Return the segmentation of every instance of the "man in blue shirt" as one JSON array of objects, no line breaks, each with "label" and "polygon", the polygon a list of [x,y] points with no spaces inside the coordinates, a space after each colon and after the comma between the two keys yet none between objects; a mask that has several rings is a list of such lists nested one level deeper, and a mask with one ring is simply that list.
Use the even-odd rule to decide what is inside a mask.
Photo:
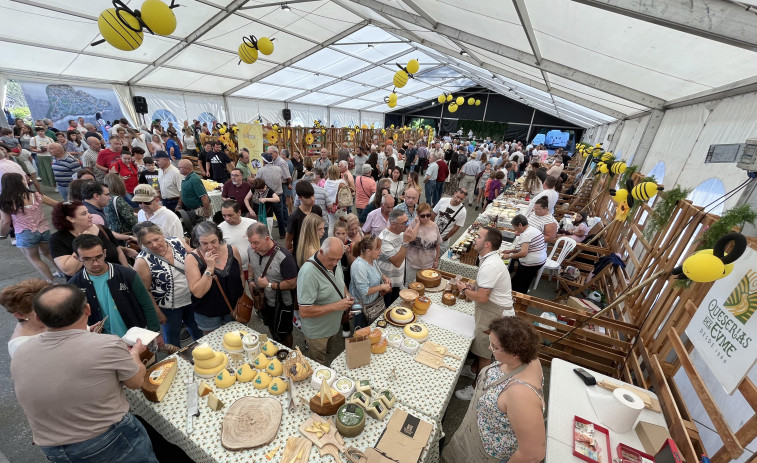
[{"label": "man in blue shirt", "polygon": [[54,175],[57,190],[62,197],[64,202],[68,200],[68,188],[73,179],[73,175],[81,168],[81,164],[72,156],[66,152],[62,145],[55,143],[48,144],[48,151],[52,156],[52,168]]},{"label": "man in blue shirt", "polygon": [[165,151],[168,153],[173,164],[176,165],[181,158],[181,151],[179,145],[170,137],[168,133],[164,132],[161,136],[165,147]]}]

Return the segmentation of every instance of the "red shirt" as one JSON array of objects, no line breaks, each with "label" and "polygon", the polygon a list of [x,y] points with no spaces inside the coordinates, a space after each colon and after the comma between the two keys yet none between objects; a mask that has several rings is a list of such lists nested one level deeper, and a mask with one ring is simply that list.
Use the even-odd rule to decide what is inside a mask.
[{"label": "red shirt", "polygon": [[224,184],[221,195],[224,198],[234,199],[238,203],[243,214],[248,212],[244,199],[247,194],[251,189],[249,182],[243,181],[239,186],[235,186],[230,179]]},{"label": "red shirt", "polygon": [[97,160],[96,164],[109,169],[114,160],[120,157],[120,152],[117,153],[108,149],[102,149],[98,154]]},{"label": "red shirt", "polygon": [[115,168],[118,175],[120,175],[124,182],[127,192],[133,195],[135,187],[138,185],[139,176],[138,175],[138,166],[134,163],[126,164],[119,158],[110,166]]}]

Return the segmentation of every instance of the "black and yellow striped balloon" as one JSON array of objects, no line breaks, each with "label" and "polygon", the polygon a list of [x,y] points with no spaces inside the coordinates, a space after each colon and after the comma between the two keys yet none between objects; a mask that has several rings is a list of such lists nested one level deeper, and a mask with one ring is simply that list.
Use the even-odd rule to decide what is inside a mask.
[{"label": "black and yellow striped balloon", "polygon": [[394,86],[398,88],[402,88],[403,87],[407,84],[408,80],[408,73],[403,70],[399,70],[394,74],[393,81]]},{"label": "black and yellow striped balloon", "polygon": [[255,62],[258,58],[258,51],[253,45],[243,42],[238,49],[238,55],[241,61],[247,64],[251,64]]},{"label": "black and yellow striped balloon", "polygon": [[648,200],[653,197],[657,194],[658,188],[657,184],[653,182],[643,182],[636,186],[632,189],[631,194],[633,198],[639,200],[644,201]]},{"label": "black and yellow striped balloon", "polygon": [[614,162],[610,167],[610,171],[614,174],[621,174],[625,172],[627,167],[627,165],[623,162]]},{"label": "black and yellow striped balloon", "polygon": [[[108,8],[101,13],[98,18],[98,26],[100,33],[105,41],[119,50],[128,51],[133,51],[140,47],[143,41],[143,33],[141,30],[140,24],[136,17],[124,10],[117,12],[115,8]],[[130,27],[136,30],[129,29]],[[139,32],[134,31],[139,29]]]}]

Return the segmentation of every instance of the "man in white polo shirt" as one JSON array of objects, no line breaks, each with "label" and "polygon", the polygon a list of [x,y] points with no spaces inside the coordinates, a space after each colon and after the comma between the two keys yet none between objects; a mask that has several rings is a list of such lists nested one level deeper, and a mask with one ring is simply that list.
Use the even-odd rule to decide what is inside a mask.
[{"label": "man in white polo shirt", "polygon": [[154,188],[150,185],[145,184],[141,184],[135,187],[134,193],[133,202],[139,205],[138,222],[150,221],[162,229],[166,237],[184,238],[183,228],[180,220],[174,212],[161,205]]},{"label": "man in white polo shirt", "polygon": [[[491,352],[489,348],[489,337],[485,332],[493,319],[503,316],[515,316],[513,305],[510,276],[507,267],[498,253],[502,242],[502,236],[500,231],[492,227],[481,228],[475,241],[475,249],[479,255],[479,270],[477,274],[475,287],[463,282],[458,283],[457,287],[467,299],[475,302],[475,324],[474,339],[470,351],[477,356],[475,373],[471,367],[464,366],[460,375],[474,378],[478,372],[491,363]],[[471,400],[475,391],[472,386],[468,386],[464,389],[456,391],[455,396],[462,400]]]}]

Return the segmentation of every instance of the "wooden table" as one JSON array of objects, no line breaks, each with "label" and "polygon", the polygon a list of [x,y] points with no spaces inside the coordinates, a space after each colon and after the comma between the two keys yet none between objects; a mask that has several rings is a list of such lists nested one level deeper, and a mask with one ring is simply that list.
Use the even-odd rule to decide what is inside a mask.
[{"label": "wooden table", "polygon": [[[186,454],[196,462],[268,462],[264,455],[277,446],[281,446],[271,463],[280,461],[287,438],[301,435],[298,428],[311,414],[310,408],[299,401],[295,413],[288,412],[288,394],[273,396],[266,390],[255,389],[251,383],[237,383],[226,389],[217,388],[211,378],[204,381],[212,387],[214,393],[225,405],[220,411],[213,411],[206,406],[206,398],[199,397],[200,416],[194,420],[194,433],[186,435],[187,409],[185,380],[192,375],[192,364],[179,357],[178,372],[167,394],[161,403],[154,403],[147,400],[141,391],[125,389],[132,413],[143,418],[170,442],[182,448]],[[283,415],[279,430],[273,441],[267,445],[254,449],[239,451],[227,451],[221,444],[220,433],[222,419],[235,400],[245,396],[262,397],[271,397],[282,403]],[[344,438],[345,446],[364,450],[375,445],[394,411],[399,408],[432,424],[433,431],[422,457],[423,461],[438,461],[438,445],[434,445],[440,438],[440,428],[434,420],[402,404],[397,404],[381,422],[367,416],[365,430],[355,438]],[[256,331],[232,321],[202,338],[199,342],[208,342],[214,350],[222,350],[223,335],[234,330]],[[309,398],[317,392],[311,388],[309,379],[295,384],[296,393]],[[317,449],[312,448],[308,462],[334,463],[334,459],[329,456],[321,457]],[[313,368],[321,365],[310,359]]]},{"label": "wooden table", "polygon": [[[547,445],[545,462],[580,462],[584,461],[573,455],[573,424],[574,416],[578,416],[594,423],[605,427],[596,414],[586,392],[587,387],[597,388],[599,392],[612,393],[597,386],[586,386],[573,370],[579,366],[563,360],[555,358],[551,363],[547,426]],[[625,433],[618,433],[608,428],[610,432],[610,445],[613,458],[617,457],[617,447],[620,442],[641,451],[645,451],[634,429]],[[663,414],[646,409],[644,409],[637,420],[667,427]],[[584,368],[599,381],[603,379],[623,384],[623,386],[633,391],[640,388],[591,370]],[[656,398],[656,394],[645,390],[651,396]],[[611,461],[604,455],[602,461]]]}]

